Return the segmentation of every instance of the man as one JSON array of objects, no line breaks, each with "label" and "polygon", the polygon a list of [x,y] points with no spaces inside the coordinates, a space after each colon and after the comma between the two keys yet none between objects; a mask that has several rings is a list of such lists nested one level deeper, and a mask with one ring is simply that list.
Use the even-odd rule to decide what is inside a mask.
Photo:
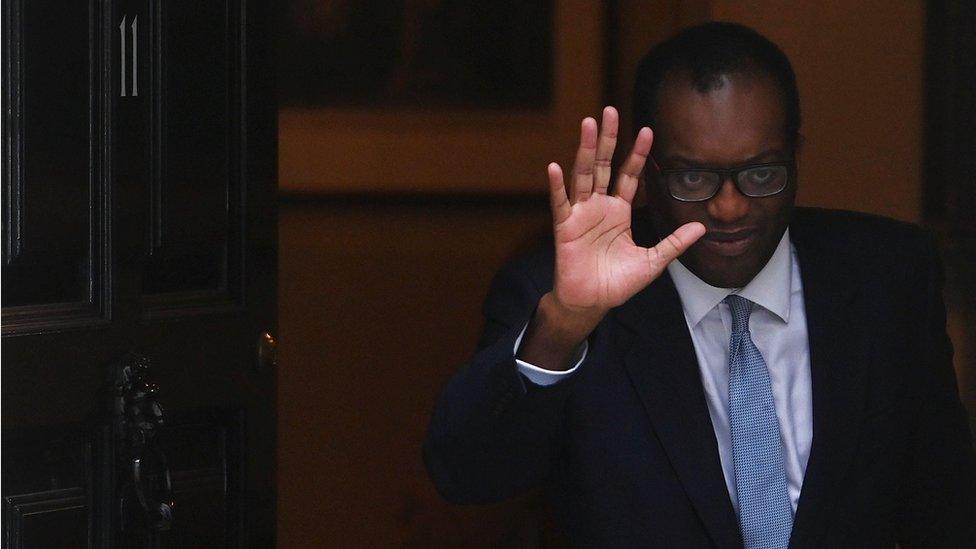
[{"label": "man", "polygon": [[[786,56],[765,38],[740,25],[713,23],[686,30],[650,52],[639,68],[634,105],[640,132],[610,191],[610,163],[619,126],[615,109],[605,108],[599,132],[595,119],[585,119],[568,193],[558,164],[548,168],[554,227],[554,244],[506,267],[496,278],[485,305],[486,324],[477,354],[450,380],[436,406],[425,446],[425,464],[440,493],[455,502],[491,502],[543,484],[570,542],[578,546],[773,547],[976,546],[976,462],[951,365],[938,261],[930,241],[914,226],[862,214],[795,208],[800,118],[795,78]],[[646,173],[650,208],[630,210],[641,172]]]}]

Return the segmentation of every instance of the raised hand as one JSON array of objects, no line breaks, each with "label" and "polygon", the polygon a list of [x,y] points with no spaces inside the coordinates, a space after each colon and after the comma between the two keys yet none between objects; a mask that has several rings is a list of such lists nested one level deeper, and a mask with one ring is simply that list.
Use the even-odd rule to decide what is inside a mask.
[{"label": "raised hand", "polygon": [[616,144],[618,128],[618,115],[614,107],[606,107],[603,113],[602,128],[598,135],[595,119],[589,118],[582,121],[580,144],[573,169],[570,196],[566,192],[559,164],[551,163],[548,170],[554,225],[556,261],[554,292],[560,303],[566,307],[606,311],[623,303],[659,276],[667,265],[704,234],[705,228],[699,223],[685,224],[652,248],[638,247],[631,237],[631,203],[637,187],[638,177],[645,164],[652,142],[652,131],[643,127],[638,134],[632,151],[620,169],[613,194],[607,194],[610,178],[610,163]]},{"label": "raised hand", "polygon": [[637,188],[638,178],[651,148],[652,131],[645,127],[638,133],[633,149],[621,168],[612,194],[607,194],[611,177],[610,164],[616,144],[619,124],[617,111],[612,107],[605,107],[599,133],[594,118],[583,119],[581,135],[568,194],[561,169],[555,162],[549,165],[548,172],[555,241],[555,273],[553,290],[542,298],[520,349],[520,358],[540,367],[557,370],[568,368],[567,359],[610,309],[623,303],[657,278],[667,266],[706,232],[701,223],[686,223],[655,246],[648,248],[635,245],[631,231],[631,203]]}]

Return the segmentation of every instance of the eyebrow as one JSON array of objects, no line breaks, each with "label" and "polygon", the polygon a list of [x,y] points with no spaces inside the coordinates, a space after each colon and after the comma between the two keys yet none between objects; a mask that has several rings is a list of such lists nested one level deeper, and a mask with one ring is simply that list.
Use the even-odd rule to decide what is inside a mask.
[{"label": "eyebrow", "polygon": [[[679,155],[667,157],[663,159],[665,163],[670,165],[677,164],[682,164],[689,167],[712,167],[707,162],[686,158]],[[768,149],[758,154],[748,158],[743,161],[736,164],[736,166],[744,166],[756,163],[763,159],[773,156],[778,156],[783,154],[780,149]]]}]

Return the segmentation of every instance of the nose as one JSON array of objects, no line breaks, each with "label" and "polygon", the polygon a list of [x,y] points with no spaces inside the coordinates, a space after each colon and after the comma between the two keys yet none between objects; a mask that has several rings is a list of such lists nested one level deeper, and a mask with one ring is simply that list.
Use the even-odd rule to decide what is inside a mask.
[{"label": "nose", "polygon": [[733,223],[741,219],[747,214],[749,206],[749,198],[739,192],[730,177],[726,177],[721,186],[718,193],[711,199],[707,202],[707,209],[710,216],[715,220],[721,223]]}]

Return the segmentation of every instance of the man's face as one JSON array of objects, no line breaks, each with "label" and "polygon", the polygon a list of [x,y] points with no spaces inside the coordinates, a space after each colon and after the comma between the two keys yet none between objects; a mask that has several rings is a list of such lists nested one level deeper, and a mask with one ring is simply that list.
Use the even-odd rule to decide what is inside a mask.
[{"label": "man's face", "polygon": [[[659,91],[657,126],[651,155],[661,169],[704,168],[730,169],[753,164],[790,161],[793,153],[786,136],[783,105],[774,80],[766,76],[734,73],[723,77],[724,86],[703,94],[695,90],[688,79],[681,77],[668,78]],[[762,198],[750,198],[740,193],[729,176],[725,178],[715,196],[704,202],[681,202],[671,197],[664,183],[653,168],[649,168],[649,193],[662,235],[669,233],[684,223],[695,221],[703,223],[707,234],[684,253],[679,260],[697,276],[714,287],[744,287],[768,262],[789,222],[796,194],[795,174],[782,193]]]}]

